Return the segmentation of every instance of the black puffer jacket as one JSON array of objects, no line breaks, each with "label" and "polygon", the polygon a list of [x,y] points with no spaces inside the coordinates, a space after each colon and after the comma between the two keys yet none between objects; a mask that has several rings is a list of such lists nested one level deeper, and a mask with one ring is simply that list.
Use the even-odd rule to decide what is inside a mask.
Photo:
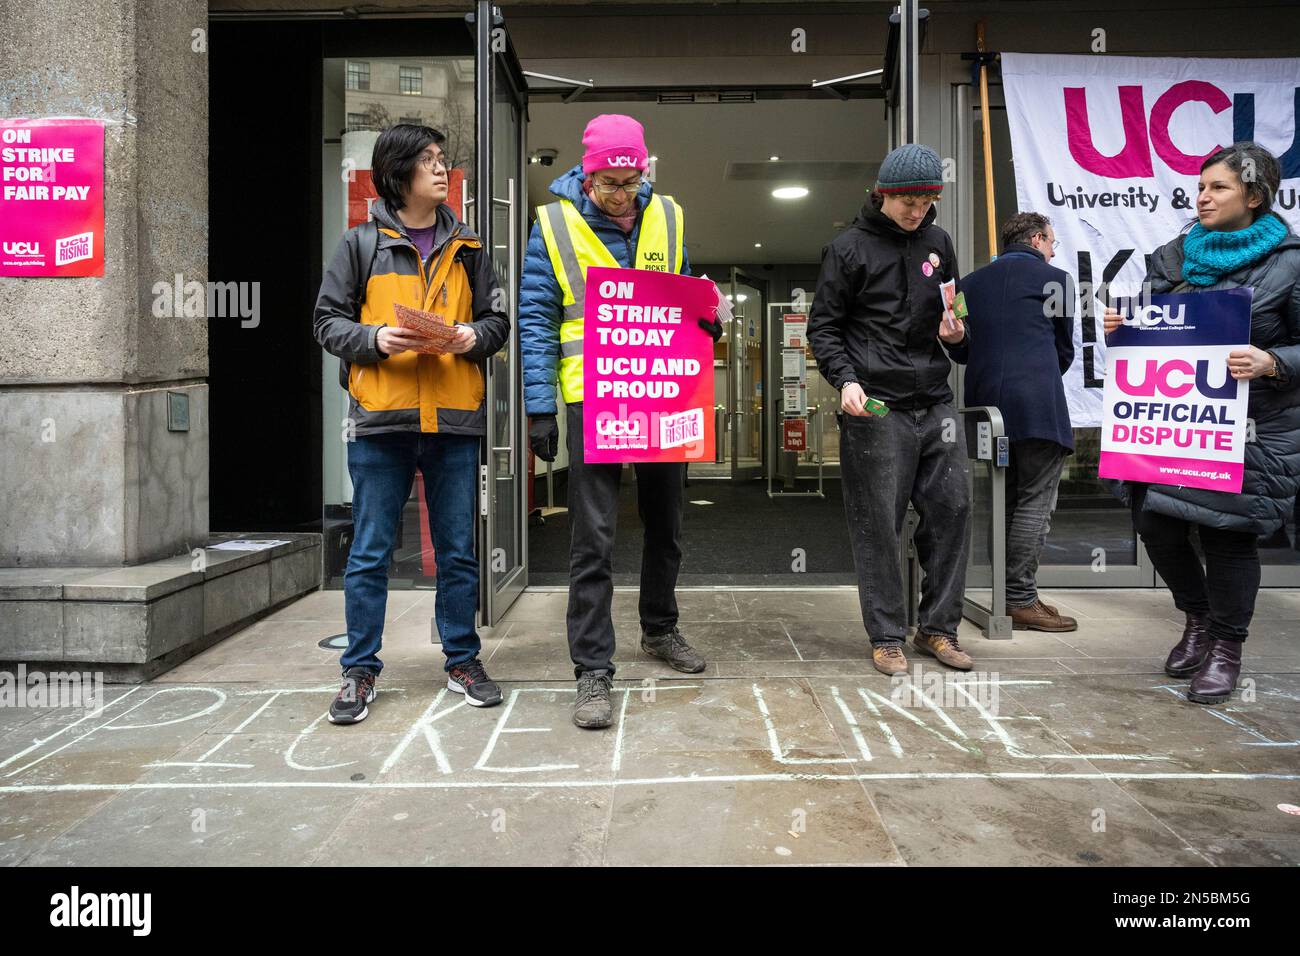
[{"label": "black puffer jacket", "polygon": [[[1154,252],[1147,275],[1153,293],[1217,290],[1244,287],[1253,287],[1250,343],[1277,356],[1278,378],[1256,378],[1250,382],[1248,414],[1255,424],[1255,440],[1245,445],[1245,468],[1241,494],[1165,485],[1150,485],[1143,508],[1213,528],[1266,534],[1274,530],[1292,513],[1300,481],[1300,238],[1290,232],[1264,259],[1227,276],[1212,286],[1189,286],[1182,281],[1183,234]],[[1128,483],[1116,483],[1117,494],[1128,502]]]},{"label": "black puffer jacket", "polygon": [[822,375],[838,390],[847,382],[857,381],[869,397],[883,400],[892,409],[915,409],[953,400],[948,381],[951,364],[937,337],[943,308],[939,285],[946,280],[958,278],[956,256],[950,236],[933,222],[937,213],[933,206],[916,231],[908,233],[883,214],[866,205],[851,226],[825,247],[815,300],[809,316],[809,341]]}]

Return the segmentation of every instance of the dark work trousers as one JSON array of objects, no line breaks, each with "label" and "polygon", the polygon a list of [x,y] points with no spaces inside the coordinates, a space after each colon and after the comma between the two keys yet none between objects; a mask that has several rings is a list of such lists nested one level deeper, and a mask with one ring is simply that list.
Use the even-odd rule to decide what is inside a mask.
[{"label": "dark work trousers", "polygon": [[[583,405],[577,403],[566,406],[567,446],[569,456],[567,501],[571,535],[567,633],[576,676],[592,670],[614,671],[615,636],[611,612],[613,589],[613,553],[618,516],[621,464],[586,464],[583,459]],[[669,633],[677,625],[678,613],[675,590],[682,554],[680,545],[685,465],[678,463],[635,463],[639,515],[644,528],[639,601],[640,627],[650,635]]]},{"label": "dark work trousers", "polygon": [[[1261,579],[1261,569],[1255,533],[1216,529],[1141,509],[1147,490],[1146,483],[1130,483],[1132,511],[1135,526],[1157,571],[1172,593],[1176,607],[1183,612],[1208,616],[1207,634],[1217,640],[1246,640]],[[1189,532],[1194,526],[1197,530],[1205,560],[1204,567],[1189,539]]]},{"label": "dark work trousers", "polygon": [[907,632],[907,601],[900,558],[900,545],[909,499],[920,519],[914,538],[924,575],[918,621],[921,632],[955,637],[960,623],[969,544],[970,506],[970,477],[963,423],[953,406],[943,402],[920,410],[891,410],[885,417],[841,415],[841,461],[844,499],[857,576],[864,625],[872,644],[902,643]]},{"label": "dark work trousers", "polygon": [[1006,602],[1009,607],[1029,607],[1037,602],[1036,575],[1042,550],[1050,528],[1050,520],[1057,503],[1059,480],[1069,451],[1054,441],[1039,439],[1025,439],[1011,442],[1005,489],[1006,515]]}]

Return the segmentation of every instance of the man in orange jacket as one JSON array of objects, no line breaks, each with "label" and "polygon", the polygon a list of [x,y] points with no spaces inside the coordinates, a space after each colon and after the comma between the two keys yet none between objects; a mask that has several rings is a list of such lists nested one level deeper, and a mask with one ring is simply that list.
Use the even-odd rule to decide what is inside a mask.
[{"label": "man in orange jacket", "polygon": [[[484,361],[506,343],[510,326],[488,250],[447,205],[448,179],[440,132],[425,126],[398,124],[381,133],[373,150],[372,177],[380,197],[372,206],[373,220],[346,232],[324,276],[315,312],[314,331],[320,345],[340,359],[340,384],[348,389],[354,440],[348,441],[348,467],[353,486],[354,536],[344,577],[348,646],[341,658],[344,681],[329,710],[331,723],[355,723],[365,719],[383,663],[379,658],[387,594],[387,573],[399,522],[417,468],[421,470],[437,564],[435,617],[446,661],[447,687],[475,707],[499,704],[502,695],[479,661],[480,641],[475,628],[479,580],[474,548],[477,482],[485,420]],[[438,314],[456,333],[444,346],[395,325],[395,304]]]}]

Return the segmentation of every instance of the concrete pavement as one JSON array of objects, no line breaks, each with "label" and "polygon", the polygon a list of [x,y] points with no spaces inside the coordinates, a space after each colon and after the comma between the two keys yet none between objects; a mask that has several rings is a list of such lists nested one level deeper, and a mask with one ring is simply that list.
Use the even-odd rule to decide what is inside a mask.
[{"label": "concrete pavement", "polygon": [[680,675],[638,652],[635,590],[616,592],[615,727],[583,732],[568,722],[574,684],[564,636],[564,591],[528,591],[498,628],[484,630],[484,660],[507,697],[496,709],[474,710],[443,689],[440,648],[431,642],[432,592],[393,592],[378,699],[362,725],[335,728],[323,718],[336,687],[337,653],[316,645],[342,629],[342,592],[314,592],[148,684],[107,686],[102,710],[0,707],[0,862],[8,865],[309,864],[341,862],[361,850],[376,864],[748,864],[1283,865],[1300,863],[1300,818],[1278,807],[1300,804],[1300,590],[1264,590],[1246,650],[1242,693],[1215,709],[1188,703],[1159,665],[1182,627],[1164,590],[1050,591],[1043,597],[1081,620],[1079,632],[1057,635],[1017,632],[1013,641],[988,641],[966,623],[961,636],[977,670],[962,676],[913,653],[908,679],[891,681],[872,670],[854,589],[682,591],[682,631],[711,661],[703,675]]}]

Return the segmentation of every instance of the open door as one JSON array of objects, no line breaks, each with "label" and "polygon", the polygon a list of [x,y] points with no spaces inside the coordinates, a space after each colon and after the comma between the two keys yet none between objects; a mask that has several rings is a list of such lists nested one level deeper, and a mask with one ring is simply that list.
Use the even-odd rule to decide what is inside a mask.
[{"label": "open door", "polygon": [[727,337],[727,410],[729,423],[731,475],[732,480],[749,480],[762,477],[765,467],[764,448],[765,436],[764,355],[765,297],[760,283],[733,266],[730,277],[733,325]]},{"label": "open door", "polygon": [[486,438],[480,484],[480,625],[495,625],[527,585],[527,452],[517,320],[518,291],[526,229],[523,176],[526,84],[502,20],[489,2],[479,2],[471,19],[476,35],[475,90],[476,104],[477,184],[489,184],[485,193],[467,200],[467,210],[494,262],[512,330],[505,346],[486,363]]}]

